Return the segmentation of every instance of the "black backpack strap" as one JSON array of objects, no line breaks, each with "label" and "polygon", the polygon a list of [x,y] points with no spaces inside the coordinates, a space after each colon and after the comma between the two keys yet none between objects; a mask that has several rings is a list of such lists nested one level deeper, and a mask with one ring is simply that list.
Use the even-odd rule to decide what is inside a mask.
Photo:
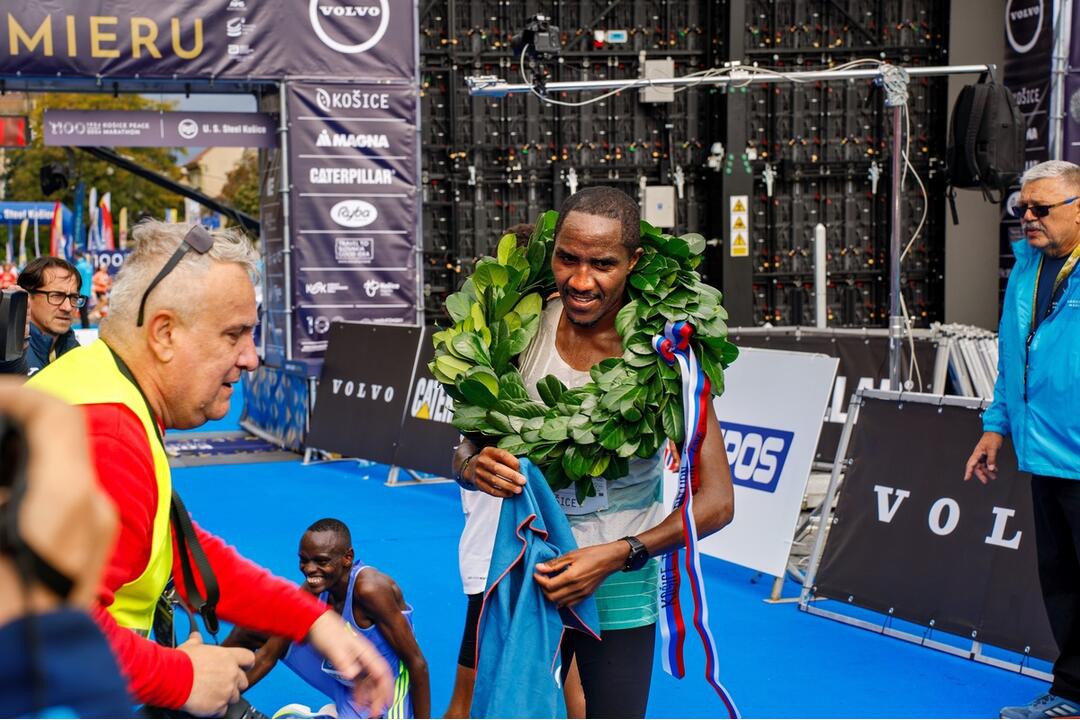
[{"label": "black backpack strap", "polygon": [[[964,154],[968,167],[978,169],[978,165],[975,152],[978,134],[982,124],[983,116],[992,85],[980,83],[974,87],[971,111],[968,118],[976,121],[968,123],[966,136],[964,142]],[[982,183],[986,183],[980,172],[978,180]]]},{"label": "black backpack strap", "polygon": [[959,224],[959,220],[955,202],[956,196],[955,188],[950,184],[948,188],[947,196],[952,220],[954,226]]},{"label": "black backpack strap", "polygon": [[[219,587],[207,557],[195,532],[189,515],[179,496],[174,489],[172,497],[170,514],[175,534],[181,567],[189,603],[203,619],[207,630],[211,635],[216,636],[220,626],[216,615],[216,606],[220,598]],[[193,559],[206,591],[206,598],[203,597],[196,583],[193,569],[191,565]]]}]

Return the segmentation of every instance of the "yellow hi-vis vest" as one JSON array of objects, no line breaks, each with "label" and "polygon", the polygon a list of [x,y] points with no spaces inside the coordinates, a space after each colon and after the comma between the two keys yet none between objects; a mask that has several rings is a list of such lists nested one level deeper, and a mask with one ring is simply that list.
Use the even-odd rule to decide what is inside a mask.
[{"label": "yellow hi-vis vest", "polygon": [[129,408],[142,423],[153,458],[157,496],[148,565],[137,578],[119,588],[112,603],[107,609],[119,625],[145,634],[151,630],[156,603],[171,575],[173,560],[172,540],[169,526],[172,489],[168,459],[158,438],[153,418],[138,388],[121,373],[107,345],[100,339],[91,344],[69,351],[30,378],[27,385],[55,396],[72,405],[107,404],[122,404]]}]

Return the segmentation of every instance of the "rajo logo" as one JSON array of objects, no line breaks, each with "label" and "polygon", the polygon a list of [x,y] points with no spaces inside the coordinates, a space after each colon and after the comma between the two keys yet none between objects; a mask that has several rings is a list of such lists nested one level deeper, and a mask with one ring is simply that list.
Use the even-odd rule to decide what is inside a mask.
[{"label": "rajo logo", "polygon": [[771,493],[775,492],[794,437],[793,432],[726,422],[722,422],[721,427],[734,484]]}]

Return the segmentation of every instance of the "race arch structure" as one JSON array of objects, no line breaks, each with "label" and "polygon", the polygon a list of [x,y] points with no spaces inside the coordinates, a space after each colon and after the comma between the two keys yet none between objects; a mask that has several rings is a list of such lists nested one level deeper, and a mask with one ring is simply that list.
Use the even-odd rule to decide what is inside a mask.
[{"label": "race arch structure", "polygon": [[265,363],[273,368],[287,365],[310,376],[318,375],[331,323],[337,320],[422,325],[420,202],[418,12],[415,0],[176,0],[161,4],[126,0],[7,0],[0,23],[0,90],[48,91],[254,93],[262,111],[276,116],[278,143],[260,152],[261,250],[264,259],[262,320]]}]

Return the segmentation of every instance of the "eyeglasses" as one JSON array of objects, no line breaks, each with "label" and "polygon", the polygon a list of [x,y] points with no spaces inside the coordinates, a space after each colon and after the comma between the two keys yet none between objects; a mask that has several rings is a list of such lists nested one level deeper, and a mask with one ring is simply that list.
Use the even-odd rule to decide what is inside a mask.
[{"label": "eyeglasses", "polygon": [[1070,204],[1080,198],[1080,196],[1075,196],[1053,204],[1031,204],[1019,203],[1013,206],[1012,212],[1015,217],[1019,218],[1023,218],[1029,210],[1035,217],[1040,219],[1048,216],[1051,210],[1057,207]]},{"label": "eyeglasses", "polygon": [[87,296],[76,294],[69,294],[58,291],[51,291],[29,290],[28,293],[35,295],[45,295],[48,303],[58,307],[62,305],[65,300],[69,301],[73,308],[81,308],[85,306],[88,300]]},{"label": "eyeglasses", "polygon": [[139,307],[137,319],[137,327],[141,327],[144,322],[144,309],[149,295],[152,291],[176,266],[188,251],[192,250],[202,254],[208,253],[213,246],[214,242],[213,238],[207,230],[200,225],[194,225],[188,232],[179,246],[161,270],[151,282],[142,296]]}]

